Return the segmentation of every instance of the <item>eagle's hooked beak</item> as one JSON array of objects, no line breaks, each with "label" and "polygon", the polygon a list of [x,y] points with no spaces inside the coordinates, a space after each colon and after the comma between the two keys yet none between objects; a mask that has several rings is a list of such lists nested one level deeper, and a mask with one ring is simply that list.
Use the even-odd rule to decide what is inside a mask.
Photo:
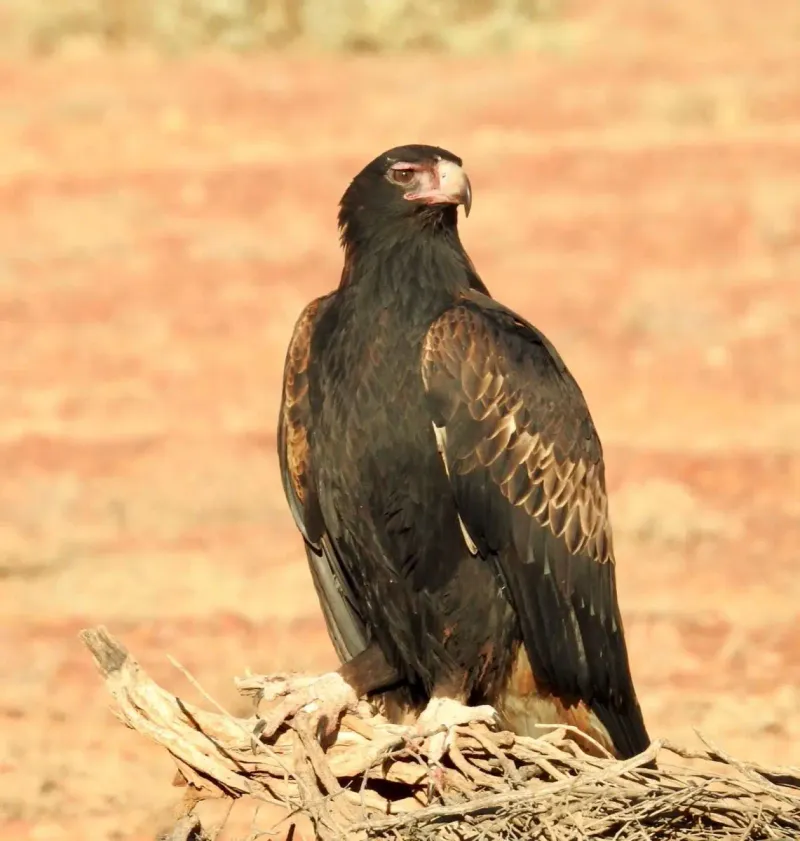
[{"label": "eagle's hooked beak", "polygon": [[434,168],[434,183],[429,190],[406,194],[405,199],[419,201],[429,204],[445,203],[450,204],[463,205],[465,216],[469,216],[472,202],[471,184],[467,175],[461,166],[449,160],[438,160]]},{"label": "eagle's hooked beak", "polygon": [[469,216],[472,200],[471,184],[465,171],[453,161],[442,160],[437,163],[437,168],[440,193],[444,196],[444,200],[463,205],[465,216]]}]

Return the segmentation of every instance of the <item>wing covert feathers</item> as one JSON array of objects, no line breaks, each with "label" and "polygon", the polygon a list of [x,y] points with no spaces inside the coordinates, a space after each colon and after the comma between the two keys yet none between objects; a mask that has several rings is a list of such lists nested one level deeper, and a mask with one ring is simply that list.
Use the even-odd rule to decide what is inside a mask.
[{"label": "wing covert feathers", "polygon": [[288,348],[285,362],[282,399],[279,413],[278,436],[278,449],[282,480],[285,493],[297,525],[306,540],[315,543],[320,539],[322,526],[311,468],[310,451],[310,412],[308,390],[309,386],[308,375],[311,358],[311,339],[314,323],[322,305],[331,297],[326,296],[315,300],[306,306],[296,323]]},{"label": "wing covert feathers", "polygon": [[[480,431],[479,437],[464,435],[446,453],[448,471],[461,476],[480,468],[485,468],[510,505],[520,508],[564,541],[572,554],[584,553],[599,563],[613,563],[613,549],[601,452],[597,440],[572,441],[558,416],[562,408],[534,393],[538,384],[523,370],[513,370],[496,327],[468,307],[455,307],[444,314],[429,330],[423,349],[422,368],[425,385],[431,395],[449,394],[449,403],[440,419],[451,423],[460,404]],[[594,429],[586,416],[576,434]],[[556,444],[560,442],[561,456],[556,456]]]},{"label": "wing covert feathers", "polygon": [[333,645],[341,661],[348,661],[366,648],[371,638],[359,610],[351,585],[336,549],[327,533],[320,509],[311,455],[312,420],[309,396],[309,376],[312,363],[311,342],[315,321],[334,293],[312,301],[303,311],[296,324],[287,352],[284,374],[283,392],[278,423],[278,452],[283,488],[295,521],[304,538],[311,574]]},{"label": "wing covert feathers", "polygon": [[626,646],[617,602],[614,557],[601,445],[579,387],[547,338],[506,308],[474,292],[441,315],[428,329],[421,355],[422,376],[441,451],[464,530],[497,573],[515,609],[538,688],[570,704],[585,702],[601,721],[623,756],[643,750],[649,743],[631,679]]}]

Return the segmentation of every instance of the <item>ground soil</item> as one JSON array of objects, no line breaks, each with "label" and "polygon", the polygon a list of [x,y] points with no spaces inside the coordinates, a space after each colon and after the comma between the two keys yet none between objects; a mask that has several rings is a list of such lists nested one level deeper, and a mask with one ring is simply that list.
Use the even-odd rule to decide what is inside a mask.
[{"label": "ground soil", "polygon": [[[746,0],[720,4],[625,2],[569,7],[532,55],[477,59],[207,55],[177,62],[143,55],[101,56],[84,47],[63,58],[0,64],[0,673],[0,837],[44,841],[149,839],[168,822],[177,796],[169,757],[120,725],[76,632],[102,622],[121,638],[159,681],[193,699],[197,694],[165,658],[173,654],[221,702],[236,705],[231,678],[244,670],[325,669],[334,663],[294,526],[280,489],[274,435],[284,351],[295,319],[305,302],[336,284],[340,262],[335,224],[336,203],[350,176],[373,155],[399,142],[422,141],[445,145],[463,156],[474,187],[474,207],[462,237],[489,287],[551,337],[583,386],[605,445],[623,610],[635,678],[651,734],[692,742],[695,728],[734,753],[763,762],[800,763],[800,578],[797,574],[800,533],[800,170],[799,12],[790,0],[775,0],[768,17]],[[244,839],[249,816],[221,836]]]}]

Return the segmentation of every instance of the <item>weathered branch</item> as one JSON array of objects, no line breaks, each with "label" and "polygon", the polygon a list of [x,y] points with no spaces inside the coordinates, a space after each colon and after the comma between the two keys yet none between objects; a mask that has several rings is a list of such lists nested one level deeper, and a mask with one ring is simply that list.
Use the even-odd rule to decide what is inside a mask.
[{"label": "weathered branch", "polygon": [[[180,782],[186,785],[185,814],[164,841],[203,841],[206,837],[192,810],[198,801],[213,797],[239,798],[245,796],[278,804],[309,816],[321,841],[366,841],[370,839],[548,839],[552,841],[592,838],[640,839],[652,836],[673,839],[744,839],[800,837],[800,767],[770,768],[736,760],[706,741],[706,750],[689,750],[658,740],[645,753],[625,762],[591,757],[582,752],[563,727],[544,732],[541,739],[523,738],[478,727],[458,729],[442,775],[444,800],[427,795],[431,789],[427,765],[410,730],[387,723],[364,702],[355,714],[344,715],[335,743],[325,750],[297,717],[265,743],[253,737],[259,717],[234,718],[209,698],[218,711],[203,710],[173,695],[153,682],[126,649],[102,627],[81,632],[115,701],[117,715],[126,724],[168,750],[176,761]],[[260,698],[259,712],[266,713],[276,678],[251,676],[237,681],[240,692]],[[663,759],[670,753],[689,759],[705,759],[705,769],[676,766]],[[641,767],[658,756],[658,771]]]}]

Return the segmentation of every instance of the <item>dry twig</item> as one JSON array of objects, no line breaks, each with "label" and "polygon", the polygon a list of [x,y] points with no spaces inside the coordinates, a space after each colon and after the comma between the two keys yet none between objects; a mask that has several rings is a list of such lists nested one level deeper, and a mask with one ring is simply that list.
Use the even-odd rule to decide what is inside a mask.
[{"label": "dry twig", "polygon": [[[236,719],[206,696],[219,712],[204,711],[170,694],[153,682],[124,648],[101,627],[81,633],[104,678],[123,722],[170,751],[187,786],[184,816],[166,837],[172,841],[199,841],[206,837],[192,810],[198,801],[212,797],[250,797],[274,803],[310,817],[320,841],[430,841],[515,841],[528,838],[561,841],[595,839],[683,841],[781,839],[800,838],[800,767],[770,768],[737,760],[706,741],[707,750],[687,750],[658,740],[643,754],[625,762],[585,756],[562,728],[535,740],[482,728],[458,728],[443,776],[446,798],[427,802],[429,783],[427,767],[414,752],[410,730],[387,723],[366,704],[343,718],[335,743],[324,752],[299,715],[264,742],[254,745],[252,737],[258,718]],[[251,676],[239,682],[240,691],[250,695],[273,684],[273,678]],[[705,761],[706,769],[681,767],[664,760],[666,753]],[[652,758],[659,759],[658,771],[641,768]]]}]

